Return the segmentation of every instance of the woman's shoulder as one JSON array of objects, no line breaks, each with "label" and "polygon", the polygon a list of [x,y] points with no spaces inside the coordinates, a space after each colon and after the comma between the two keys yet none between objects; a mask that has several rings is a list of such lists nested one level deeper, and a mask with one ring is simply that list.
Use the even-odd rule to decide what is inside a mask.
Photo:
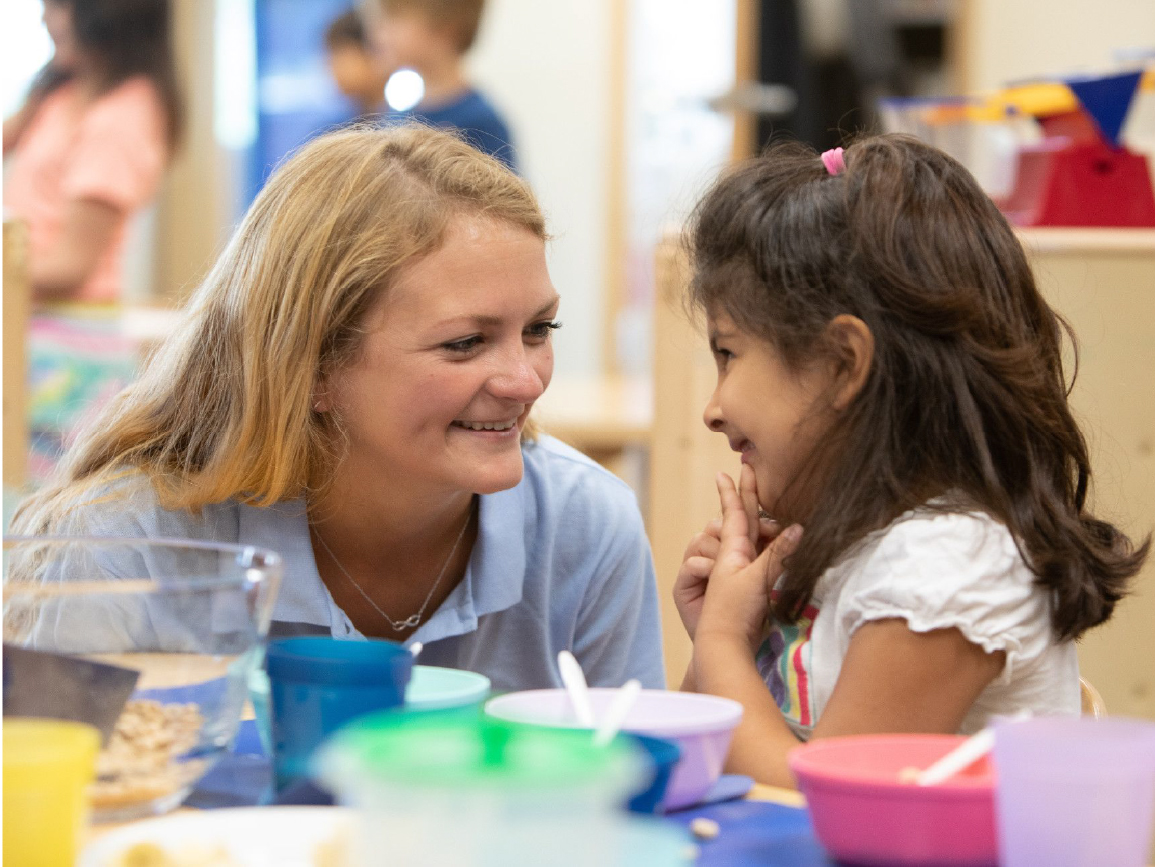
[{"label": "woman's shoulder", "polygon": [[580,489],[609,492],[614,494],[633,496],[632,490],[624,481],[588,456],[569,445],[548,434],[539,434],[535,439],[525,443],[522,450],[527,475],[546,477],[564,489]]},{"label": "woman's shoulder", "polygon": [[169,509],[162,505],[155,486],[143,472],[126,471],[77,492],[61,511],[59,533],[71,535],[128,536],[227,540],[220,537],[229,523],[236,524],[236,503],[213,504],[195,512],[183,509]]},{"label": "woman's shoulder", "polygon": [[575,517],[579,514],[597,514],[609,521],[622,519],[631,514],[639,514],[636,494],[624,481],[579,451],[549,435],[542,434],[523,446],[525,483],[533,490],[540,504]]}]

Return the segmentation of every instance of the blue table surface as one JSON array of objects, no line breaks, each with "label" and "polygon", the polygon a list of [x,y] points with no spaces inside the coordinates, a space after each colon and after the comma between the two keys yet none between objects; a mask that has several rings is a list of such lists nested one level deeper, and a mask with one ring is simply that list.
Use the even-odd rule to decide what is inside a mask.
[{"label": "blue table surface", "polygon": [[[807,810],[764,801],[735,799],[686,809],[667,815],[665,821],[688,827],[695,818],[706,817],[718,823],[721,832],[714,839],[699,841],[700,854],[696,863],[702,867],[831,867],[836,863],[825,855],[815,837]],[[232,752],[220,761],[201,781],[184,803],[188,806],[203,809],[260,805],[274,802],[271,764],[261,745],[255,723],[250,720],[242,723]]]}]

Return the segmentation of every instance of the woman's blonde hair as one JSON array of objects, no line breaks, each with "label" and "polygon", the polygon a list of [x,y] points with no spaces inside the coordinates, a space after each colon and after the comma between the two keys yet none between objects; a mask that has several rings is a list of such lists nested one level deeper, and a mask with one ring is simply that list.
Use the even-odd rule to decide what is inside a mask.
[{"label": "woman's blonde hair", "polygon": [[56,481],[23,505],[14,523],[22,533],[47,532],[82,491],[136,470],[149,478],[163,508],[198,510],[205,505],[231,499],[263,506],[323,490],[341,453],[340,419],[312,410],[318,380],[352,360],[360,348],[364,315],[393,283],[401,269],[438,249],[453,216],[467,213],[511,224],[546,239],[543,217],[529,186],[497,162],[449,134],[416,124],[386,128],[353,128],[326,134],[305,145],[273,174],[192,300],[183,323],[139,379],[116,397],[63,459]]}]

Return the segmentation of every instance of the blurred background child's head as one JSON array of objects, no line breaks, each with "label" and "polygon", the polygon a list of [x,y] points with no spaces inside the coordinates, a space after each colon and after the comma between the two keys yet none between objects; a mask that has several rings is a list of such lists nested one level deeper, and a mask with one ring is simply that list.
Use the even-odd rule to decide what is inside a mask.
[{"label": "blurred background child's head", "polygon": [[369,41],[363,21],[356,10],[351,9],[335,19],[326,30],[325,41],[329,69],[339,90],[355,102],[363,115],[379,111],[383,105],[385,85],[392,70],[381,55],[374,51]]},{"label": "blurred background child's head", "polygon": [[484,7],[484,0],[370,0],[374,11],[369,17],[372,29],[372,41],[388,62],[398,67],[412,68],[423,73],[431,67],[457,61],[473,46],[477,35]]}]

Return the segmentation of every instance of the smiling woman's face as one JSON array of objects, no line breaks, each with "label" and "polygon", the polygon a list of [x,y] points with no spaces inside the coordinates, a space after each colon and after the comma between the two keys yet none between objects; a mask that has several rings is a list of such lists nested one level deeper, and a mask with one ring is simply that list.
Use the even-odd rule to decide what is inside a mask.
[{"label": "smiling woman's face", "polygon": [[339,472],[368,483],[377,478],[399,490],[489,493],[514,487],[522,477],[521,434],[531,408],[551,380],[554,362],[551,335],[560,300],[547,272],[544,242],[527,229],[481,217],[458,216],[451,222],[442,247],[403,270],[380,304],[369,313],[358,357],[323,383],[319,409],[335,411],[342,420],[348,437],[348,454]]}]

